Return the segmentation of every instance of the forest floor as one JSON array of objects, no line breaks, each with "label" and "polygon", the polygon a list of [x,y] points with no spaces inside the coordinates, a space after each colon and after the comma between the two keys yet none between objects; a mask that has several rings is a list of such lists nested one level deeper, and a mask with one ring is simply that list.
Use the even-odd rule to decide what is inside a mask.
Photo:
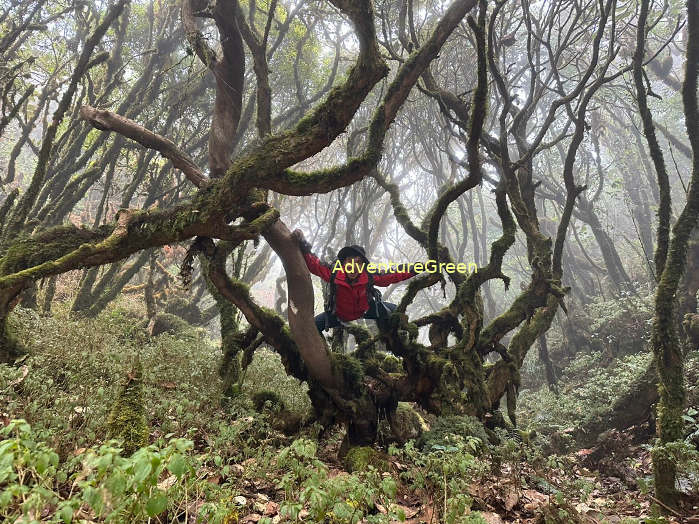
[{"label": "forest floor", "polygon": [[[625,463],[633,464],[634,469],[630,476],[622,478],[609,473],[608,469],[615,473],[615,461],[621,457],[608,455],[595,464],[587,458],[597,450],[583,449],[557,459],[561,467],[547,469],[545,476],[525,460],[512,464],[502,465],[498,473],[492,471],[468,484],[466,493],[471,499],[470,510],[474,518],[467,522],[508,523],[572,522],[599,523],[629,523],[644,522],[699,523],[699,496],[685,497],[682,502],[682,512],[666,511],[664,517],[659,516],[660,504],[645,487],[641,490],[634,479],[650,479],[652,472],[650,452],[639,444],[624,448]],[[389,520],[393,523],[422,524],[444,522],[443,517],[446,513],[444,491],[419,489],[401,481],[401,474],[412,466],[391,457],[389,471],[399,486],[395,503],[405,516],[405,520]],[[276,516],[284,499],[284,492],[275,488],[275,484],[267,478],[245,480],[243,493],[252,511],[241,516],[240,522],[258,522],[265,516]],[[336,458],[337,446],[328,445],[318,452],[328,468],[328,478],[351,475]],[[611,436],[609,441],[616,440],[625,447],[629,437],[628,433]],[[387,509],[379,504],[378,511],[387,514]],[[301,517],[308,517],[308,511],[301,510]],[[212,481],[219,482],[221,477],[214,476]],[[462,522],[456,518],[450,522]]]},{"label": "forest floor", "polygon": [[[699,461],[690,452],[679,477],[686,495],[680,513],[664,512],[653,495],[648,425],[621,432],[608,432],[596,447],[581,449],[572,441],[576,423],[584,414],[607,405],[611,394],[630,382],[648,363],[643,356],[628,356],[601,370],[596,355],[582,355],[566,369],[558,396],[539,386],[523,390],[518,411],[520,430],[500,433],[500,442],[489,442],[480,425],[468,417],[443,418],[419,439],[401,446],[386,440],[352,461],[336,458],[343,432],[338,427],[319,438],[319,428],[309,423],[285,433],[281,430],[279,413],[267,406],[258,413],[251,399],[262,391],[278,394],[286,411],[306,415],[310,409],[304,385],[284,375],[278,356],[267,350],[259,350],[247,371],[241,395],[231,400],[223,397],[218,370],[219,348],[206,331],[197,328],[150,338],[139,326],[140,305],[124,298],[95,319],[74,320],[60,305],[49,318],[20,308],[13,318],[13,328],[28,349],[28,355],[12,366],[0,367],[0,522],[246,522],[413,523],[588,522],[592,523],[673,522],[699,523]],[[109,426],[120,390],[132,381],[135,362],[141,362],[144,376],[138,382],[148,444],[130,455],[120,451],[121,441],[109,441]],[[696,383],[692,378],[687,416],[688,432],[697,430]],[[697,355],[689,359],[689,374],[699,371]],[[580,381],[586,375],[585,387],[567,387]]]}]

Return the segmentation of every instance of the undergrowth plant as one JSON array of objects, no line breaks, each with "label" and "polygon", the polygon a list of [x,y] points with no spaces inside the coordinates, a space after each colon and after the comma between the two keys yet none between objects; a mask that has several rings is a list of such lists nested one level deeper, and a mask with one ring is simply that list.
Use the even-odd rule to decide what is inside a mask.
[{"label": "undergrowth plant", "polygon": [[28,522],[44,521],[68,523],[79,520],[114,522],[168,522],[187,514],[190,502],[197,499],[209,502],[207,510],[212,522],[222,522],[229,509],[220,504],[224,487],[212,492],[213,487],[197,475],[200,465],[192,452],[193,442],[186,439],[172,438],[141,448],[128,457],[123,456],[119,441],[109,441],[94,448],[85,449],[63,461],[59,457],[24,420],[14,420],[0,430],[0,517],[5,522],[14,522],[18,519]]}]

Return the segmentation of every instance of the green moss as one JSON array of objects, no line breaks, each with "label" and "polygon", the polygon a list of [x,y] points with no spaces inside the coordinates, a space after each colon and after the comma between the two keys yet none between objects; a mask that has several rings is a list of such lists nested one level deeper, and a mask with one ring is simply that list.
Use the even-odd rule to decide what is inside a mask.
[{"label": "green moss", "polygon": [[410,403],[404,402],[399,402],[395,412],[391,415],[390,422],[392,435],[399,443],[403,444],[409,440],[418,438],[425,432],[429,431],[430,427],[421,415]]},{"label": "green moss", "polygon": [[123,439],[124,454],[130,455],[138,449],[148,444],[149,431],[143,402],[142,383],[142,365],[138,363],[128,375],[118,394],[109,414],[107,425],[109,438]]},{"label": "green moss", "polygon": [[353,472],[366,471],[370,465],[381,471],[387,471],[389,467],[388,461],[381,453],[369,446],[359,446],[350,448],[344,459],[345,466],[348,472]]},{"label": "green moss", "polygon": [[353,397],[361,396],[362,386],[364,374],[361,362],[353,356],[337,353],[332,353],[331,358],[334,375],[340,379],[343,390]]},{"label": "green moss", "polygon": [[262,390],[252,395],[252,400],[256,411],[261,412],[267,407],[271,407],[272,412],[281,411],[285,409],[285,405],[279,394],[275,392],[267,390]]},{"label": "green moss", "polygon": [[383,360],[380,365],[383,370],[389,373],[401,373],[403,370],[402,360],[398,358],[393,355],[387,354]]},{"label": "green moss", "polygon": [[8,322],[6,318],[0,318],[0,363],[10,363],[25,353],[26,351],[16,335],[14,329]]},{"label": "green moss", "polygon": [[104,226],[95,231],[71,226],[60,226],[49,229],[31,237],[22,238],[11,245],[0,262],[0,275],[7,275],[57,259],[86,243],[95,243],[103,240],[111,233],[112,227]]},{"label": "green moss", "polygon": [[367,375],[373,377],[380,377],[382,369],[381,363],[376,357],[371,357],[363,362],[364,366],[364,370]]}]

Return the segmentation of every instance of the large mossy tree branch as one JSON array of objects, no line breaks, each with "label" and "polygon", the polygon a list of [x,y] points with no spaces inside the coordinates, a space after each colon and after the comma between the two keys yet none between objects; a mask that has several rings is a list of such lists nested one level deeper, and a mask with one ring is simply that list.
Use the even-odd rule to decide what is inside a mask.
[{"label": "large mossy tree branch", "polygon": [[505,290],[509,289],[510,278],[503,274],[502,267],[505,254],[515,242],[516,224],[507,204],[507,196],[502,183],[495,191],[497,212],[502,226],[502,235],[491,244],[491,250],[488,264],[470,275],[457,291],[454,301],[462,304],[473,304],[477,293],[481,286],[486,282],[493,279],[501,279],[505,286]]},{"label": "large mossy tree branch", "polygon": [[218,60],[216,52],[208,43],[199,28],[196,19],[197,15],[201,16],[203,14],[200,8],[195,11],[195,7],[202,7],[204,6],[194,5],[194,0],[182,0],[181,17],[186,37],[193,50],[204,65],[213,70]]},{"label": "large mossy tree branch", "polygon": [[[463,18],[476,4],[476,0],[457,0],[452,3],[422,46],[412,53],[408,59],[402,64],[372,118],[366,149],[362,155],[351,159],[344,165],[319,171],[304,173],[285,168],[256,177],[256,186],[274,190],[281,193],[300,196],[330,191],[353,183],[367,176],[378,164],[381,158],[383,143],[386,133],[413,87],[429,65],[436,57],[447,39]],[[304,118],[297,127],[306,126]],[[374,45],[376,45],[375,36],[372,31]]]},{"label": "large mossy tree branch", "polygon": [[549,329],[557,311],[560,300],[557,296],[550,294],[544,307],[540,307],[532,316],[517,332],[512,338],[508,346],[506,357],[486,369],[487,378],[486,383],[487,397],[492,407],[496,408],[503,395],[507,394],[507,402],[508,416],[516,426],[516,402],[520,382],[519,371],[530,348],[538,337]]},{"label": "large mossy tree branch", "polygon": [[[444,249],[440,250],[437,242],[441,221],[449,205],[482,181],[483,177],[481,166],[479,147],[486,115],[488,88],[485,25],[485,17],[486,5],[481,1],[478,24],[469,15],[468,22],[475,35],[477,55],[477,81],[471,105],[472,111],[470,116],[469,135],[466,146],[468,159],[469,175],[460,182],[445,190],[436,201],[424,223],[427,227],[428,244],[427,249],[429,258],[437,259]],[[457,286],[465,279],[461,273],[452,273],[450,276]]]},{"label": "large mossy tree branch", "polygon": [[308,380],[310,376],[301,356],[296,342],[282,318],[272,311],[263,308],[256,304],[250,293],[249,287],[241,281],[230,277],[225,270],[226,257],[232,250],[236,243],[222,242],[217,247],[211,239],[201,237],[198,241],[200,250],[209,260],[204,269],[207,277],[219,295],[233,304],[239,309],[250,325],[260,332],[268,343],[273,346],[280,355],[287,373],[302,381]]},{"label": "large mossy tree branch", "polygon": [[[237,195],[246,194],[248,189],[255,187],[270,189],[280,192],[271,181],[279,177],[284,170],[316,154],[329,145],[346,129],[357,110],[376,83],[389,72],[379,52],[375,34],[373,6],[370,0],[337,1],[333,4],[351,19],[359,41],[359,53],[355,64],[350,70],[344,83],[332,89],[327,98],[291,129],[285,132],[267,137],[253,152],[234,161],[223,179],[223,183],[217,192],[217,203],[222,206],[237,200]],[[315,181],[318,189],[310,192],[322,191],[321,181]]]},{"label": "large mossy tree branch", "polygon": [[524,321],[532,318],[538,309],[546,305],[551,295],[559,300],[563,298],[567,290],[561,287],[555,282],[533,276],[532,281],[527,287],[515,300],[507,311],[493,320],[483,330],[480,336],[479,347],[485,349],[490,348],[509,332],[517,327]]},{"label": "large mossy tree branch", "polygon": [[389,195],[390,201],[396,221],[400,224],[409,236],[422,245],[427,245],[427,234],[424,230],[413,223],[409,215],[407,210],[403,204],[400,197],[400,190],[397,184],[390,182],[377,170],[372,170],[371,175],[377,182]]},{"label": "large mossy tree branch", "polygon": [[110,263],[123,259],[141,250],[173,243],[197,236],[206,236],[234,241],[256,238],[262,230],[278,219],[278,211],[271,209],[254,220],[239,226],[228,226],[220,215],[215,214],[208,216],[191,204],[163,211],[158,210],[136,211],[122,210],[118,213],[116,223],[92,230],[73,226],[62,226],[46,230],[36,235],[15,241],[0,260],[0,291],[19,285],[28,285],[31,281],[77,269]]}]

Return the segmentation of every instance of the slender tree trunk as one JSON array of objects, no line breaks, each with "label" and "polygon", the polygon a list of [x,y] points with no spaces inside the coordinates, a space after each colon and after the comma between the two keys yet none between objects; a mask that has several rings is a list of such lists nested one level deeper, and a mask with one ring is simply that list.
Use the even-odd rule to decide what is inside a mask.
[{"label": "slender tree trunk", "polygon": [[547,383],[550,390],[557,393],[557,379],[554,367],[549,354],[546,338],[546,334],[544,332],[539,338],[539,356],[541,361],[544,366],[546,374]]},{"label": "slender tree trunk", "polygon": [[45,315],[50,315],[52,302],[55,295],[56,287],[56,283],[57,277],[52,275],[48,280],[42,304],[42,313]]},{"label": "slender tree trunk", "polygon": [[20,344],[11,331],[8,325],[8,316],[16,304],[21,288],[10,288],[0,293],[0,363],[10,363],[22,354],[23,350]]},{"label": "slender tree trunk", "polygon": [[[668,451],[667,444],[682,440],[684,427],[682,415],[685,405],[685,392],[683,370],[683,356],[676,328],[676,306],[675,295],[678,289],[680,279],[685,268],[689,239],[699,217],[699,121],[699,111],[697,107],[697,77],[699,61],[699,3],[694,0],[687,0],[688,34],[686,72],[682,90],[686,127],[692,150],[692,177],[686,203],[677,221],[672,229],[667,254],[656,292],[655,301],[655,314],[652,333],[652,345],[659,378],[659,396],[657,426],[659,444],[654,448],[653,459],[656,496],[666,505],[672,507],[677,505],[678,493],[675,486],[676,474],[676,464]],[[669,195],[664,195],[661,185],[661,202],[664,196],[669,200]]]}]

